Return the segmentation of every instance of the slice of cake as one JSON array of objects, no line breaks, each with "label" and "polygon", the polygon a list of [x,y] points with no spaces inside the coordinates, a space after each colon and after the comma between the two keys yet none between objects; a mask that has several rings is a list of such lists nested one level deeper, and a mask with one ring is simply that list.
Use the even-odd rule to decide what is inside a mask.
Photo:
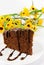
[{"label": "slice of cake", "polygon": [[33,31],[29,29],[24,29],[18,28],[14,29],[16,28],[9,30],[8,30],[3,33],[4,41],[4,42],[7,46],[7,47],[11,48],[9,49],[17,50],[22,53],[25,53],[29,55],[32,55],[32,48],[33,42],[32,44],[33,40],[33,36],[34,32]]}]

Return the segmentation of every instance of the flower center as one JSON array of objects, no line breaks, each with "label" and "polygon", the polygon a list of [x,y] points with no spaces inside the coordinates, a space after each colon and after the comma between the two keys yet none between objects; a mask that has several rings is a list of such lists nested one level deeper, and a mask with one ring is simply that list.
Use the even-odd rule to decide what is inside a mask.
[{"label": "flower center", "polygon": [[34,10],[34,8],[31,9]]},{"label": "flower center", "polygon": [[5,20],[10,21],[10,19],[8,18]]},{"label": "flower center", "polygon": [[1,28],[0,26],[0,30],[3,30],[2,26]]},{"label": "flower center", "polygon": [[17,23],[14,24],[17,25]]},{"label": "flower center", "polygon": [[26,25],[29,27],[30,27],[30,25]]}]

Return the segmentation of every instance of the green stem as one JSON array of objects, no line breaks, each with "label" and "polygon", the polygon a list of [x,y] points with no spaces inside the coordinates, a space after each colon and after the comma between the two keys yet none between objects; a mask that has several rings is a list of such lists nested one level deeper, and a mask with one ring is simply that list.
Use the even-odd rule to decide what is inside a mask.
[{"label": "green stem", "polygon": [[37,20],[42,16],[42,12],[38,17]]},{"label": "green stem", "polygon": [[43,10],[37,10],[37,12],[41,12]]},{"label": "green stem", "polygon": [[18,16],[20,15],[16,13],[14,14],[9,14],[10,16],[14,16],[18,15]]},{"label": "green stem", "polygon": [[40,25],[36,25],[39,27],[44,27],[44,26]]},{"label": "green stem", "polygon": [[9,16],[17,16],[15,15],[19,16],[20,15],[16,13],[14,14],[9,14],[3,15],[4,17]]},{"label": "green stem", "polygon": [[14,19],[21,19],[26,20],[30,18],[25,17],[14,17]]},{"label": "green stem", "polygon": [[33,10],[35,11],[31,11],[30,14],[33,14],[35,12],[41,12],[41,10]]}]

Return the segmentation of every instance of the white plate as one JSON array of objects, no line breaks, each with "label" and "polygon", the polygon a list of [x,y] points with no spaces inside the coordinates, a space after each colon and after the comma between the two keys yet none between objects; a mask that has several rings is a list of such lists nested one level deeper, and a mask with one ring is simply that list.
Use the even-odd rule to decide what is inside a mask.
[{"label": "white plate", "polygon": [[[40,29],[39,31],[35,32],[34,38],[33,41],[33,53],[31,57],[29,54],[29,57],[28,55],[26,59],[21,61],[20,58],[21,57],[26,55],[24,54],[22,54],[17,60],[11,61],[7,61],[7,59],[9,55],[13,50],[9,49],[10,48],[5,49],[2,53],[3,53],[3,56],[0,56],[0,62],[1,64],[3,60],[3,64],[6,65],[6,64],[11,65],[9,64],[15,65],[13,64],[18,65],[16,64],[20,65],[24,65],[28,64],[33,63],[36,61],[43,55],[44,51],[44,42],[43,44],[44,40],[44,29]],[[0,51],[3,47],[4,49],[5,44],[3,42],[3,37],[1,33],[0,35]],[[16,51],[15,52],[11,58],[15,57],[15,56],[20,52]]]}]

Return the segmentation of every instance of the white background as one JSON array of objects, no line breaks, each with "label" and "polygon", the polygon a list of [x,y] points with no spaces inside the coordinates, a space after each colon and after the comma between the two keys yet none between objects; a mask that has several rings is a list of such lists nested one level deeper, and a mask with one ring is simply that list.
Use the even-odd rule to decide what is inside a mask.
[{"label": "white background", "polygon": [[[3,14],[10,14],[10,13],[20,12],[21,9],[24,7],[30,8],[31,4],[32,4],[31,0],[0,0],[0,15],[3,15]],[[33,0],[35,7],[37,7],[38,9],[41,9],[41,7],[44,7],[44,0]],[[30,64],[30,65],[44,65],[44,54],[36,61],[34,63]],[[6,65],[2,63],[2,65]],[[44,38],[44,37],[41,38],[44,40],[43,38]],[[44,42],[42,42],[44,44]],[[44,33],[43,33],[44,34]],[[29,65],[29,64],[28,64]]]},{"label": "white background", "polygon": [[[3,14],[10,13],[19,12],[22,8],[26,7],[30,8],[30,7],[32,3],[31,1],[33,1],[31,0],[0,0],[0,15]],[[41,7],[44,7],[44,0],[33,0],[34,3],[35,7],[38,7],[36,8],[41,9]]]}]

